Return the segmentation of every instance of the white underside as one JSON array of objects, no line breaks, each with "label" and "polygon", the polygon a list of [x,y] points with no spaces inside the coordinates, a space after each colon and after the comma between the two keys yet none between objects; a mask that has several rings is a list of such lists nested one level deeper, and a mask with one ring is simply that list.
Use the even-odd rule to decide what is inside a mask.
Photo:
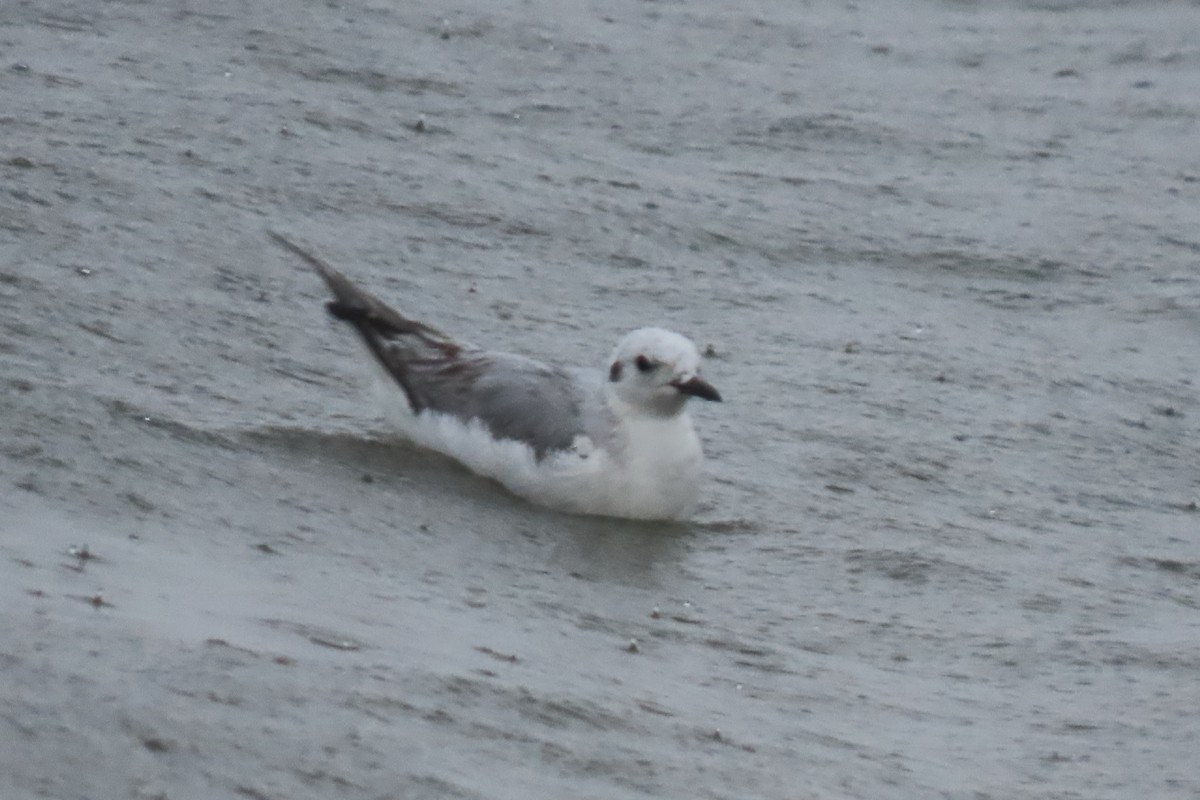
[{"label": "white underside", "polygon": [[485,426],[475,420],[465,423],[458,418],[426,410],[414,416],[393,387],[388,393],[387,416],[411,441],[455,458],[475,472],[498,481],[515,494],[543,505],[570,512],[642,519],[675,519],[686,515],[696,500],[702,466],[702,447],[686,412],[670,418],[624,417],[607,448],[598,446],[585,436],[578,437],[572,450],[553,452],[538,462],[530,446],[514,440],[496,440]]}]

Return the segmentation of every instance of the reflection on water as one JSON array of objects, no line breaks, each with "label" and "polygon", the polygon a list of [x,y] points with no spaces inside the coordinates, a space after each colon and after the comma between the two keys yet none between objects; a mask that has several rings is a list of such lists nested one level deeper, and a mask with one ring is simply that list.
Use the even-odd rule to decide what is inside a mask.
[{"label": "reflection on water", "polygon": [[649,588],[658,584],[662,568],[674,566],[687,556],[687,541],[693,532],[688,524],[675,522],[654,522],[619,520],[597,517],[563,518],[561,527],[554,534],[550,562],[571,574],[584,579]]}]

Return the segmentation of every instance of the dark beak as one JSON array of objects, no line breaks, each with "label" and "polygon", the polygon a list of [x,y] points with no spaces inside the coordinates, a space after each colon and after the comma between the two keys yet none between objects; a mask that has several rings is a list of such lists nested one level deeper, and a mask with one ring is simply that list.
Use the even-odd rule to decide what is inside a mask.
[{"label": "dark beak", "polygon": [[718,391],[710,384],[698,376],[695,376],[685,382],[671,384],[682,394],[700,398],[708,401],[721,402],[722,398]]}]

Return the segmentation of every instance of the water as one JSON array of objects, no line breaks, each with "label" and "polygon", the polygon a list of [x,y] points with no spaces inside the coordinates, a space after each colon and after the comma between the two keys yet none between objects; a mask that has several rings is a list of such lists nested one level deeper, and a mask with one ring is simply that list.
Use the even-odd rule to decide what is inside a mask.
[{"label": "water", "polygon": [[[1200,618],[1196,377],[1200,370],[1199,204],[1200,10],[1193,4],[921,3],[887,15],[867,5],[763,3],[742,11],[701,3],[316,5],[220,4],[168,10],[126,3],[18,6],[6,14],[0,260],[3,380],[0,663],[0,793],[7,797],[862,797],[1194,797]],[[665,526],[563,516],[529,506],[445,460],[393,442],[369,397],[369,371],[350,334],[322,315],[320,283],[266,239],[267,226],[294,234],[383,297],[469,339],[581,363],[601,361],[626,329],[664,323],[714,348],[706,371],[728,402],[695,409],[710,461],[710,490],[695,521]]]}]

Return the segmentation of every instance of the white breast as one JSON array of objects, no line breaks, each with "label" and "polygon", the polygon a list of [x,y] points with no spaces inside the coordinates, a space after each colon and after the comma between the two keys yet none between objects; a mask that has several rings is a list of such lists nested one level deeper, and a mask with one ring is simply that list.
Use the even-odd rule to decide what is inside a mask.
[{"label": "white breast", "polygon": [[642,519],[675,519],[684,516],[696,501],[704,457],[690,417],[686,412],[672,417],[618,415],[617,427],[603,443],[578,435],[570,450],[559,452],[538,461],[529,445],[512,440],[495,440],[485,425],[426,410],[417,415],[393,402],[387,416],[411,441],[457,459],[474,472],[495,479],[515,494],[539,504],[570,512]]}]

